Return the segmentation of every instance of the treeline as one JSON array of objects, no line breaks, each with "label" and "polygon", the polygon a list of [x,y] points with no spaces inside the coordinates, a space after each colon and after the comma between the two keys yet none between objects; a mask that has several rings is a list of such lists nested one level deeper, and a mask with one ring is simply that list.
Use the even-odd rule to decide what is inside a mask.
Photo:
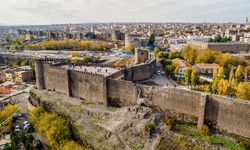
[{"label": "treeline", "polygon": [[90,40],[91,41],[84,40],[80,41],[72,39],[54,40],[55,39],[45,40],[40,43],[34,44],[29,44],[25,42],[23,38],[16,38],[18,39],[14,39],[11,43],[13,45],[9,45],[5,46],[6,49],[25,50],[85,50],[100,51],[104,51],[109,49],[110,47],[109,45],[102,41],[98,41]]},{"label": "treeline", "polygon": [[83,40],[79,42],[79,41],[71,39],[57,40],[55,40],[51,39],[53,40],[42,41],[41,43],[37,44],[28,44],[28,45],[24,47],[29,50],[38,50],[42,49],[47,50],[84,50],[99,51],[103,51],[108,50],[108,46],[104,42],[100,41],[96,41],[92,40],[89,41]]},{"label": "treeline", "polygon": [[220,53],[209,49],[201,50],[191,46],[192,45],[188,45],[182,49],[182,55],[183,59],[184,59],[191,64],[204,63],[216,63],[220,65],[220,66],[227,67],[242,65],[246,65],[247,64],[241,61],[237,58],[228,53]]},{"label": "treeline", "polygon": [[72,139],[72,134],[69,125],[64,118],[57,116],[57,115],[46,112],[42,107],[38,107],[31,111],[31,122],[35,128],[37,130],[46,136],[50,145],[51,146],[56,149],[63,150],[75,149],[76,150],[87,150],[90,148],[83,147],[78,144]]},{"label": "treeline", "polygon": [[250,100],[250,84],[249,82],[245,82],[244,79],[245,77],[250,75],[250,66],[249,66],[244,69],[243,68],[240,64],[235,71],[235,69],[231,69],[229,76],[229,78],[226,74],[226,71],[224,67],[221,67],[218,72],[217,70],[213,72],[213,80],[212,84],[205,87],[204,91],[206,92],[210,92],[216,94],[222,95],[226,95],[232,97],[236,97],[239,99]]},{"label": "treeline", "polygon": [[232,41],[232,38],[230,37],[225,37],[217,36],[213,38],[208,39],[210,40],[208,41],[214,43],[219,43],[228,42]]}]

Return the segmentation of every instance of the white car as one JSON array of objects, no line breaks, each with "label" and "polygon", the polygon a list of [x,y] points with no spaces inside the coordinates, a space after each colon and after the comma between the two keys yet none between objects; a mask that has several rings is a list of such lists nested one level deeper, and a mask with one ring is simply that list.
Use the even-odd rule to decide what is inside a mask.
[{"label": "white car", "polygon": [[16,127],[15,125],[15,130],[13,131],[17,132],[20,132],[21,130],[19,125],[17,125]]},{"label": "white car", "polygon": [[29,130],[30,126],[31,125],[26,125],[22,128],[25,130]]},{"label": "white car", "polygon": [[19,113],[15,113],[13,116],[17,117],[21,117],[23,115]]},{"label": "white car", "polygon": [[27,121],[25,121],[23,122],[24,126],[30,126],[30,123]]}]

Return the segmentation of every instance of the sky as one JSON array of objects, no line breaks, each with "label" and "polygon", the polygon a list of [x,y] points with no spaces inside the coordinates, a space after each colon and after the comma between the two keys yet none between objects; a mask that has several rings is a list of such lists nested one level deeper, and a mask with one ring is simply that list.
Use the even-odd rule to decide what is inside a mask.
[{"label": "sky", "polygon": [[0,0],[0,25],[26,25],[49,24],[74,23],[106,22],[205,22],[219,22],[217,23],[226,22],[244,22],[248,15],[250,19],[250,0]]}]

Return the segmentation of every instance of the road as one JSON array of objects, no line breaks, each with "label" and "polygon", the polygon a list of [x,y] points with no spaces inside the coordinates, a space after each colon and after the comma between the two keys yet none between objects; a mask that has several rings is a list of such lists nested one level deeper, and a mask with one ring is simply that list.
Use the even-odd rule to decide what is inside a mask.
[{"label": "road", "polygon": [[[20,113],[22,114],[22,118],[21,116],[17,121],[16,119],[15,125],[20,125],[22,129],[23,127],[23,122],[26,121],[30,121],[30,116],[28,112],[28,99],[30,95],[28,91],[29,91],[31,87],[29,87],[24,90],[25,92],[26,93],[17,94],[19,95],[11,96],[11,97],[4,100],[8,101],[12,101],[17,102],[17,105],[18,103],[20,109],[19,112]],[[48,145],[46,144],[47,142],[46,138],[41,134],[36,132],[34,133],[32,133],[35,139],[38,139],[43,145],[45,149],[45,150],[49,149]]]},{"label": "road", "polygon": [[164,75],[160,74],[158,74],[160,75],[156,74],[154,79],[152,78],[142,82],[142,83],[145,82],[153,82],[160,86],[174,87],[175,85],[165,74],[165,72],[162,64],[157,60],[157,72],[160,71],[161,73],[164,72]]}]

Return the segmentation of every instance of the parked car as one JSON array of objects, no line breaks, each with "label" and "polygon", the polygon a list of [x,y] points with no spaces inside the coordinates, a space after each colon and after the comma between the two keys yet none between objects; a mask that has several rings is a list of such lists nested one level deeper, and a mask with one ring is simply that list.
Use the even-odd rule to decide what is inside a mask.
[{"label": "parked car", "polygon": [[160,75],[161,73],[161,71],[158,71],[157,74]]},{"label": "parked car", "polygon": [[24,125],[23,129],[27,131],[29,130],[30,126],[31,125]]},{"label": "parked car", "polygon": [[30,126],[30,123],[27,121],[25,121],[23,122],[24,126]]},{"label": "parked car", "polygon": [[19,125],[16,125],[14,131],[16,132],[20,132],[21,130]]},{"label": "parked car", "polygon": [[16,113],[12,116],[19,117],[23,116],[22,115],[21,113]]}]

